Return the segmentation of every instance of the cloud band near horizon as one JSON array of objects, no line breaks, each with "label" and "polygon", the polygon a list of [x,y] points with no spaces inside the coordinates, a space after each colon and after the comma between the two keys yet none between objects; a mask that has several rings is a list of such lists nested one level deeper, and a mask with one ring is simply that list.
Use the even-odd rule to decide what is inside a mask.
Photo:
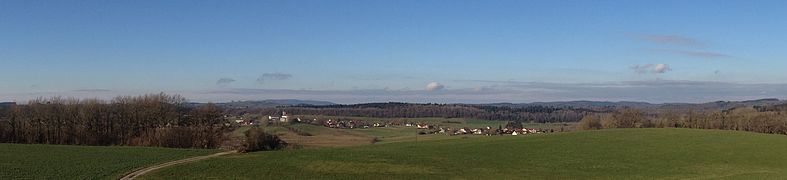
[{"label": "cloud band near horizon", "polygon": [[[516,103],[583,100],[604,101],[637,101],[655,103],[697,103],[719,101],[730,101],[760,99],[765,98],[787,98],[787,84],[745,84],[703,81],[654,80],[656,81],[634,81],[599,83],[557,83],[502,81],[472,81],[485,85],[477,88],[443,89],[439,91],[417,90],[400,90],[378,89],[354,90],[301,90],[279,89],[231,88],[206,91],[163,91],[167,93],[180,94],[192,101],[201,102],[226,102],[236,100],[295,99],[332,101],[338,103],[399,102],[436,103],[490,103],[507,102]],[[1,97],[0,101],[13,101],[22,102],[39,97],[59,96],[65,97],[110,99],[114,96],[123,95],[137,95],[156,92],[145,92],[95,91],[70,91],[66,92],[45,92],[33,93],[5,94]]]}]

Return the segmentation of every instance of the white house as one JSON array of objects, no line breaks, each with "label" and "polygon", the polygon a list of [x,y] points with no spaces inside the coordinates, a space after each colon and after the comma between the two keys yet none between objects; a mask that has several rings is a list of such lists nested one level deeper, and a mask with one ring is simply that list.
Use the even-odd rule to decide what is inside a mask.
[{"label": "white house", "polygon": [[468,131],[464,128],[460,128],[458,131],[458,132],[463,133],[467,133]]}]

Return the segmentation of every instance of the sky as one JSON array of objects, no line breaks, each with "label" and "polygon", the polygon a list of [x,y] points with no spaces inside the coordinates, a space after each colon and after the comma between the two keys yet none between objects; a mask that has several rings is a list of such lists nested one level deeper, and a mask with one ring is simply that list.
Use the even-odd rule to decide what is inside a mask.
[{"label": "sky", "polygon": [[387,102],[485,103],[588,100],[605,101],[641,101],[654,103],[787,98],[787,10],[787,1],[705,1],[701,0],[617,1],[542,0],[512,1],[413,0],[329,1],[240,1],[54,1],[0,0],[0,101],[24,102],[32,98],[53,96],[106,99],[120,95],[136,95],[162,92],[182,95],[195,102],[221,102],[241,100],[286,99],[326,100],[341,103]]}]

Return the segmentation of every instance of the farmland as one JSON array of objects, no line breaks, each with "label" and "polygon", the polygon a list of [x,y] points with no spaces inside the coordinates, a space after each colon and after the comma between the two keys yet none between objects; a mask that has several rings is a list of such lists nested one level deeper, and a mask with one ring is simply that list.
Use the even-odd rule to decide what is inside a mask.
[{"label": "farmland", "polygon": [[499,136],[413,142],[403,142],[342,148],[326,148],[254,153],[226,156],[195,163],[176,166],[156,172],[146,177],[150,179],[194,178],[237,179],[325,179],[363,179],[398,178],[432,179],[436,178],[463,179],[491,178],[500,179],[575,179],[579,178],[616,179],[666,178],[670,179],[699,178],[767,179],[787,176],[787,136],[730,131],[679,129],[613,129],[612,130],[586,131],[528,136]]},{"label": "farmland", "polygon": [[[463,118],[443,118],[439,117],[421,118],[386,118],[364,117],[336,116],[302,116],[306,119],[316,118],[323,119],[335,119],[358,120],[366,121],[372,123],[378,122],[382,123],[397,120],[402,121],[422,123],[433,125],[438,125],[444,127],[460,128],[463,127],[484,127],[488,126],[493,127],[497,127],[500,125],[505,125],[508,121],[487,120]],[[573,123],[524,123],[524,126],[529,128],[550,129],[558,130],[565,124],[566,128],[570,128],[567,126]]]},{"label": "farmland", "polygon": [[159,163],[218,152],[216,150],[175,149],[165,148],[125,147],[70,146],[58,145],[0,144],[0,179],[115,179],[135,169]]},{"label": "farmland", "polygon": [[[323,127],[322,125],[315,125],[296,123],[282,126],[263,126],[266,132],[278,135],[287,142],[301,145],[308,148],[313,147],[343,147],[363,145],[378,143],[387,143],[408,141],[423,140],[457,139],[468,136],[450,136],[443,134],[424,134],[416,136],[418,130],[413,127],[397,126],[344,129]],[[331,119],[360,120],[372,123],[384,123],[394,121],[401,121],[423,123],[442,127],[459,128],[465,127],[476,128],[490,127],[497,128],[502,125],[505,125],[506,121],[495,121],[474,119],[456,118],[384,118],[320,116],[319,119]],[[547,129],[562,130],[560,129],[570,130],[572,123],[524,123],[523,126],[529,128]],[[236,137],[243,136],[243,132],[249,129],[249,126],[241,126],[234,131],[231,135]],[[306,134],[299,134],[291,130],[295,130],[308,133]],[[318,118],[305,116],[304,118]]]}]

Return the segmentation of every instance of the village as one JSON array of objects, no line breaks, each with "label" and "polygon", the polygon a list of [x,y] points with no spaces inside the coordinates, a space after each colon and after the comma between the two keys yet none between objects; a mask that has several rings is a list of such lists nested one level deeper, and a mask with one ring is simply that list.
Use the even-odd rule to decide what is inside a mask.
[{"label": "village", "polygon": [[398,119],[382,122],[371,122],[366,120],[347,118],[326,118],[322,119],[314,118],[305,118],[288,116],[286,112],[283,112],[282,115],[252,116],[236,116],[238,117],[225,116],[226,119],[230,119],[238,125],[243,126],[281,126],[294,123],[300,123],[339,129],[357,129],[380,128],[407,127],[411,127],[417,129],[418,134],[470,135],[483,135],[487,136],[498,135],[510,135],[514,136],[521,135],[555,132],[551,129],[548,130],[522,127],[522,123],[510,121],[506,122],[504,126],[502,124],[495,128],[491,126],[477,127],[461,127],[442,125],[439,123],[431,123],[410,121],[403,119]]}]

